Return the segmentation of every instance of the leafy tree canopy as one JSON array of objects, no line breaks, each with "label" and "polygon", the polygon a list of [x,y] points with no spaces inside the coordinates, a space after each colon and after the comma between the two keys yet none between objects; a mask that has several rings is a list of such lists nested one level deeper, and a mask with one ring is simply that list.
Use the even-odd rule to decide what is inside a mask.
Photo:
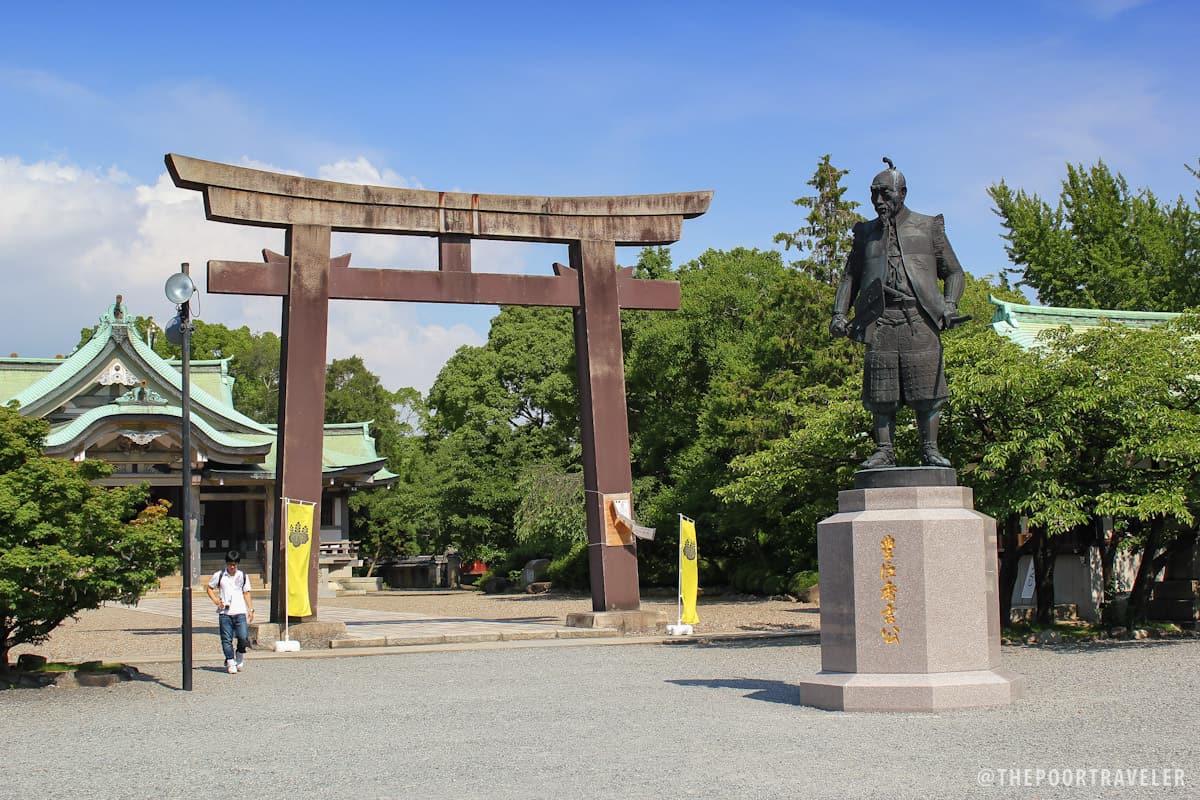
[{"label": "leafy tree canopy", "polygon": [[774,238],[775,242],[784,244],[785,249],[795,248],[806,256],[791,265],[821,282],[833,285],[837,284],[853,243],[852,229],[854,224],[866,220],[854,210],[859,207],[859,203],[842,199],[847,187],[841,186],[841,180],[850,171],[837,169],[830,162],[831,155],[825,154],[821,159],[813,176],[806,184],[817,190],[816,195],[802,197],[795,200],[794,205],[809,209],[806,219],[807,224],[792,233],[778,233]]},{"label": "leafy tree canopy", "polygon": [[1177,311],[1200,304],[1200,284],[1194,279],[1200,270],[1200,216],[1180,197],[1170,203],[1159,200],[1149,189],[1131,190],[1125,178],[1100,161],[1095,166],[1069,165],[1059,198],[1055,206],[1022,190],[1015,191],[1003,181],[988,188],[1006,232],[1007,253],[1022,272],[1021,282],[1035,289],[1041,302],[1056,306],[1136,310]]},{"label": "leafy tree canopy", "polygon": [[107,464],[90,460],[81,463],[43,456],[41,447],[49,426],[44,420],[24,418],[12,407],[0,408],[0,670],[7,670],[9,649],[21,643],[40,644],[66,619],[109,600],[134,601],[177,567],[181,522],[168,517],[166,503],[153,504],[135,516],[149,494],[144,486],[105,489],[90,482],[111,472]]}]

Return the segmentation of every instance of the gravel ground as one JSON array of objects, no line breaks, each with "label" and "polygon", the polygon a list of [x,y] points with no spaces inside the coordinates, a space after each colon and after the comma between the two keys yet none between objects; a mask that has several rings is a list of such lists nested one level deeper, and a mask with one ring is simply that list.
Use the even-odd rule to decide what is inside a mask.
[{"label": "gravel ground", "polygon": [[[420,613],[436,616],[487,619],[542,618],[564,621],[568,613],[591,611],[590,595],[551,593],[539,595],[517,594],[487,595],[471,590],[432,590],[428,591],[386,593],[322,600],[329,605]],[[736,598],[716,597],[700,597],[697,610],[701,621],[695,628],[698,633],[798,630],[819,629],[819,607],[815,604],[740,596]],[[642,598],[643,609],[663,609],[673,623],[677,615],[677,605],[673,596],[647,595]]]},{"label": "gravel ground", "polygon": [[[12,660],[21,652],[35,652],[59,661],[119,661],[178,660],[180,656],[179,623],[167,617],[114,607],[83,612],[77,621],[69,621],[59,628],[48,642],[37,647],[23,646],[13,649]],[[431,590],[373,594],[320,600],[327,605],[426,614],[434,618],[493,619],[540,618],[562,622],[568,613],[591,610],[590,598],[582,595],[547,594],[543,595],[485,595],[476,591]],[[819,629],[819,612],[817,606],[781,600],[702,598],[699,605],[700,624],[695,627],[699,633]],[[196,663],[220,657],[219,631],[208,600],[199,594],[193,599],[194,655]],[[674,622],[676,605],[655,597],[644,598],[644,608],[662,607]],[[258,606],[266,610],[265,595]]]},{"label": "gravel ground", "polygon": [[[540,798],[909,798],[1198,797],[1200,782],[1195,698],[1200,690],[1200,641],[1152,641],[1070,647],[1005,647],[1004,665],[1027,676],[1027,698],[1005,709],[934,714],[850,714],[818,711],[797,705],[796,682],[818,670],[820,656],[815,637],[738,643],[480,649],[467,652],[418,652],[362,658],[252,659],[244,673],[228,676],[214,666],[198,669],[193,693],[177,690],[177,664],[148,670],[145,679],[102,689],[47,689],[0,692],[4,771],[0,797],[179,798],[213,795],[262,799],[308,797]],[[1134,781],[1184,780],[1184,787],[1103,786],[1101,770],[1145,769]],[[1063,769],[1084,776],[1085,786],[1068,789],[1048,785]],[[1017,770],[1025,786],[1012,787],[1009,770]]]}]

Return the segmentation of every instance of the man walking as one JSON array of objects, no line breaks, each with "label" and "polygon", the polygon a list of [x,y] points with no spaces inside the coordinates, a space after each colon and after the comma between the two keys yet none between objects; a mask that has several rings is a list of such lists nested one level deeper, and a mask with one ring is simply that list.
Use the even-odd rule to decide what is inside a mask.
[{"label": "man walking", "polygon": [[[248,622],[253,620],[254,612],[250,596],[251,587],[247,576],[239,567],[241,555],[238,550],[229,550],[226,555],[226,568],[214,574],[206,589],[206,593],[215,604],[218,610],[221,641],[227,672],[234,675],[243,667],[245,651],[249,641]],[[235,652],[233,639],[236,635],[237,643]]]},{"label": "man walking", "polygon": [[[914,409],[921,440],[921,461],[925,466],[948,467],[952,466],[936,447],[940,409],[948,395],[939,333],[963,320],[957,316],[957,304],[965,288],[965,275],[947,239],[942,215],[929,216],[913,212],[904,205],[907,192],[905,177],[885,158],[889,168],[876,175],[871,184],[871,200],[879,218],[855,225],[853,246],[836,296],[830,330],[833,337],[844,336],[866,344],[862,398],[864,406],[873,416],[873,432],[877,449],[861,466],[867,469],[895,466],[894,421],[901,404]],[[847,318],[853,303],[854,317]]]}]

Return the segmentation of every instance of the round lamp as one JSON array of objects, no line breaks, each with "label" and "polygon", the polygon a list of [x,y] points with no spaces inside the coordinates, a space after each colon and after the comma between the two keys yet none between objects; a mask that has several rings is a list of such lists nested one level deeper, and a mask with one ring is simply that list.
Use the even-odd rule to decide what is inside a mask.
[{"label": "round lamp", "polygon": [[181,272],[173,275],[166,281],[165,292],[167,298],[176,305],[187,303],[195,293],[196,288],[194,283],[188,274]]}]

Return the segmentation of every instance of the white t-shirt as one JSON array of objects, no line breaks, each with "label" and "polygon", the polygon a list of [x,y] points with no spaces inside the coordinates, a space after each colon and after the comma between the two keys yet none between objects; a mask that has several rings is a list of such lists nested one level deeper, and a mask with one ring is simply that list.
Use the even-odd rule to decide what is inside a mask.
[{"label": "white t-shirt", "polygon": [[231,576],[226,569],[223,569],[214,574],[208,585],[217,590],[224,607],[219,613],[230,615],[246,614],[248,609],[244,595],[252,589],[247,575],[239,569]]}]

